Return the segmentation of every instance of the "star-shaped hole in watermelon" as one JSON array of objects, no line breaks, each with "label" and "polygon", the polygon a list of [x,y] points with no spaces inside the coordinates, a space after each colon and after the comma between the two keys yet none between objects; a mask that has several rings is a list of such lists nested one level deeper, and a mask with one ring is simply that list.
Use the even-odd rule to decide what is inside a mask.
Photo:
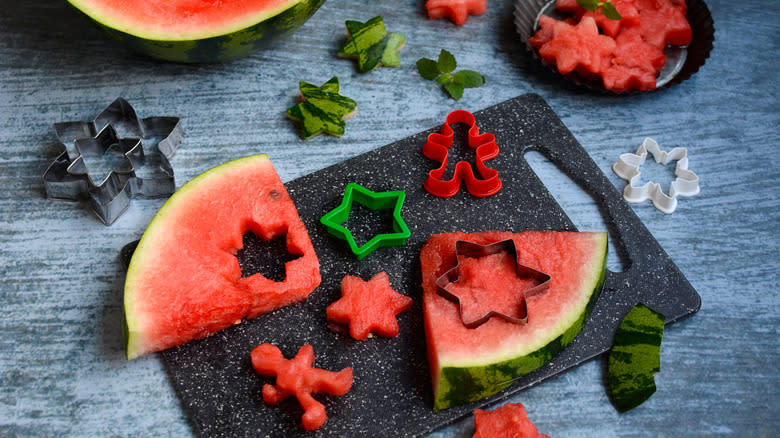
[{"label": "star-shaped hole in watermelon", "polygon": [[342,297],[328,306],[326,310],[327,320],[333,323],[348,325],[350,336],[357,340],[366,340],[372,332],[384,337],[395,337],[399,332],[397,315],[412,306],[412,299],[395,291],[391,286],[388,274],[381,271],[367,282],[358,277],[347,275],[342,279]]},{"label": "star-shaped hole in watermelon", "polygon": [[257,273],[275,282],[281,282],[285,280],[286,276],[286,263],[293,260],[300,258],[301,254],[293,254],[289,252],[286,241],[286,234],[280,234],[269,240],[265,240],[258,236],[253,231],[247,231],[243,236],[243,247],[236,252],[236,256],[241,270],[241,277],[248,277]]},{"label": "star-shaped hole in watermelon", "polygon": [[438,278],[436,282],[438,294],[458,305],[463,324],[469,328],[476,328],[495,316],[516,324],[526,324],[528,317],[526,297],[542,292],[549,286],[550,276],[518,262],[517,251],[514,240],[508,239],[486,245],[482,245],[467,241],[456,241],[456,265]]}]

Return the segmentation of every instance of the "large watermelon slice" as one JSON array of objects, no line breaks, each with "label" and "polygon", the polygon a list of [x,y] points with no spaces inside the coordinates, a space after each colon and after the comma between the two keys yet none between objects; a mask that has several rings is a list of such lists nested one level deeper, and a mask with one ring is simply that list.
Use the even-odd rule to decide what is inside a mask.
[{"label": "large watermelon slice", "polygon": [[[571,342],[583,327],[600,291],[606,270],[607,233],[528,231],[517,233],[491,231],[479,233],[448,233],[431,236],[420,253],[423,287],[423,306],[428,356],[434,396],[434,410],[440,410],[487,397],[509,386],[520,377],[540,367]],[[518,250],[518,262],[552,276],[547,290],[526,298],[528,320],[524,326],[496,317],[471,330],[464,325],[457,305],[437,293],[436,279],[456,265],[456,241],[463,240],[483,245],[512,238]],[[497,279],[494,267],[481,272],[471,269],[472,276],[480,275],[482,285],[494,282],[483,300],[502,303],[507,295],[515,294]]]},{"label": "large watermelon slice", "polygon": [[[254,155],[222,164],[194,178],[175,192],[154,217],[141,238],[128,267],[124,291],[124,307],[127,337],[126,353],[129,359],[207,336],[241,321],[305,299],[320,282],[319,262],[304,224],[300,219],[294,204],[266,155]],[[243,277],[236,253],[242,248],[244,235],[250,231],[264,240],[284,239],[289,253],[299,257],[285,263],[286,277],[281,281],[274,281],[258,273]]]},{"label": "large watermelon slice", "polygon": [[235,59],[249,54],[269,45],[292,32],[305,22],[320,6],[325,0],[232,0],[228,2],[209,0],[68,0],[70,4],[94,21],[114,39],[139,52],[161,59],[180,62],[217,62]]}]

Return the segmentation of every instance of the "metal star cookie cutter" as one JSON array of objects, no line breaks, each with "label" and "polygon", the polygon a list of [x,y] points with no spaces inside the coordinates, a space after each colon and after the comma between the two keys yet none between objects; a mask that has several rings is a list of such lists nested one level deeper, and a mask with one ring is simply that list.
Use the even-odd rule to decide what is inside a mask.
[{"label": "metal star cookie cutter", "polygon": [[[677,206],[677,196],[683,196],[688,197],[696,195],[700,192],[698,175],[688,169],[687,148],[674,148],[670,152],[662,151],[657,143],[652,138],[646,138],[635,154],[622,154],[613,166],[613,171],[620,177],[628,182],[623,191],[624,199],[631,203],[640,203],[648,199],[652,200],[654,206],[659,210],[667,214],[673,213]],[[651,181],[641,186],[636,186],[641,175],[639,168],[646,160],[648,152],[653,155],[656,163],[665,165],[674,160],[676,161],[675,178],[670,185],[669,194],[664,193],[660,185]]]},{"label": "metal star cookie cutter", "polygon": [[[401,210],[406,194],[402,191],[374,192],[355,183],[349,183],[346,187],[342,202],[336,207],[321,217],[320,221],[327,229],[330,234],[347,242],[352,253],[360,260],[378,248],[388,246],[403,246],[411,234],[409,229],[401,216]],[[371,210],[392,210],[393,226],[394,232],[378,234],[359,247],[350,230],[342,225],[349,218],[354,201]]]},{"label": "metal star cookie cutter", "polygon": [[[473,114],[464,110],[456,110],[449,113],[439,133],[430,133],[422,150],[423,156],[441,162],[440,167],[430,171],[423,187],[430,193],[439,197],[451,197],[458,193],[462,180],[470,194],[479,197],[486,197],[497,193],[501,188],[502,184],[498,176],[498,171],[485,165],[485,161],[495,158],[499,154],[499,149],[495,142],[495,136],[491,133],[480,133]],[[451,126],[456,123],[462,123],[469,125],[468,134],[468,146],[476,151],[476,167],[482,179],[476,177],[470,163],[463,161],[456,163],[453,177],[449,180],[441,180],[447,168],[449,149],[453,146],[454,132]]]},{"label": "metal star cookie cutter", "polygon": [[[519,263],[517,249],[513,239],[504,240],[485,245],[463,240],[456,241],[456,265],[442,275],[438,277],[435,283],[437,287],[437,293],[444,298],[456,304],[463,324],[468,328],[475,328],[485,323],[492,317],[499,317],[509,322],[522,325],[527,324],[528,316],[526,298],[539,293],[547,289],[551,279],[550,275]],[[447,289],[447,285],[452,283],[459,277],[460,261],[461,257],[467,257],[478,258],[506,251],[512,257],[516,265],[516,275],[523,278],[531,278],[537,282],[536,286],[520,291],[520,311],[517,317],[493,310],[489,311],[483,315],[470,321],[465,320],[460,298],[454,293]]]},{"label": "metal star cookie cutter", "polygon": [[[61,152],[43,174],[43,182],[47,197],[75,201],[86,197],[99,219],[106,225],[112,224],[128,207],[131,199],[135,197],[155,198],[168,196],[175,191],[175,181],[170,159],[183,140],[178,117],[152,117],[139,119],[131,105],[124,98],[118,98],[90,122],[61,122],[53,125]],[[95,182],[89,172],[84,156],[88,154],[103,156],[108,152],[118,150],[123,156],[119,165],[109,171],[105,177]],[[148,143],[145,148],[142,142]]]}]

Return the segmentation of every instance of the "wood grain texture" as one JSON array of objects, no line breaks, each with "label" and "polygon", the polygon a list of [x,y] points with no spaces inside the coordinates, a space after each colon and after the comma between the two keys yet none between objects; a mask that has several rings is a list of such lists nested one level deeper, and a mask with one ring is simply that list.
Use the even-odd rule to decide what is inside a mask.
[{"label": "wood grain texture", "polygon": [[[675,214],[663,215],[646,202],[633,208],[703,298],[702,308],[696,315],[669,328],[664,335],[657,392],[644,406],[619,415],[608,401],[598,359],[512,398],[524,404],[540,430],[554,437],[693,436],[777,436],[780,429],[778,315],[780,203],[780,171],[771,158],[780,151],[777,58],[780,15],[764,2],[707,1],[716,25],[715,47],[705,66],[689,80],[663,91],[628,97],[603,96],[568,85],[539,68],[515,36],[512,20],[513,0],[490,1],[488,12],[459,28],[444,20],[427,21],[421,0],[390,1],[330,0],[297,32],[271,49],[229,64],[189,65],[162,63],[130,53],[114,44],[60,1],[3,2],[0,29],[0,296],[3,307],[0,330],[0,436],[188,436],[192,432],[156,355],[128,362],[123,359],[120,330],[122,273],[117,257],[120,247],[139,236],[163,200],[134,200],[128,212],[107,228],[84,205],[46,200],[40,176],[57,154],[52,123],[90,119],[118,96],[128,99],[140,116],[180,116],[185,132],[184,142],[172,161],[178,186],[206,169],[233,158],[259,152],[268,152],[284,182],[440,124],[451,109],[479,110],[526,92],[540,93],[618,188],[625,184],[610,171],[620,153],[633,152],[648,135],[664,148],[688,147],[691,169],[701,177],[702,193],[682,200]],[[298,80],[320,83],[337,74],[344,94],[358,101],[358,113],[348,121],[344,138],[321,136],[303,142],[283,111],[297,101]],[[337,58],[346,19],[365,20],[382,14],[389,30],[407,35],[401,67],[358,74],[352,61]],[[435,57],[443,47],[455,54],[461,67],[479,70],[488,80],[482,88],[467,91],[459,102],[452,101],[415,71],[414,62],[421,57]],[[582,229],[603,229],[603,222],[589,200],[548,168],[538,170],[562,206]],[[433,435],[440,438],[469,437],[474,427],[470,417]]]}]

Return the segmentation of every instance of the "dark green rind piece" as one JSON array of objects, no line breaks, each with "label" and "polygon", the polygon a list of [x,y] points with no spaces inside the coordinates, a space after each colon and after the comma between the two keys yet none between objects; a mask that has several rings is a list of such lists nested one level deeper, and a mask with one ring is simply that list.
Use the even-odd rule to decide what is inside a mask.
[{"label": "dark green rind piece", "polygon": [[320,87],[302,81],[299,85],[303,101],[286,110],[287,115],[292,119],[301,123],[301,135],[305,140],[324,132],[334,136],[344,136],[345,120],[352,116],[357,110],[357,103],[353,100],[339,94],[339,80],[335,76]]},{"label": "dark green rind piece", "polygon": [[357,59],[359,71],[363,73],[370,71],[381,65],[389,67],[399,67],[401,63],[398,53],[405,43],[405,35],[387,32],[382,17],[377,16],[364,23],[349,20],[345,22],[348,38],[338,52],[339,56]]},{"label": "dark green rind piece", "polygon": [[606,274],[607,239],[604,239],[602,269],[599,277],[595,284],[588,303],[578,319],[559,336],[544,346],[532,353],[527,355],[482,367],[442,367],[439,383],[434,402],[434,410],[437,411],[483,399],[509,387],[516,381],[547,363],[573,341],[585,325],[602,289]]},{"label": "dark green rind piece", "polygon": [[617,330],[609,356],[608,365],[608,380],[611,398],[618,412],[625,412],[638,406],[648,399],[656,390],[654,375],[660,371],[660,349],[664,328],[665,316],[640,303],[635,306],[624,318]]},{"label": "dark green rind piece", "polygon": [[229,61],[244,57],[269,46],[292,33],[317,11],[325,0],[302,0],[302,1],[272,17],[247,28],[227,34],[204,39],[179,41],[175,40],[167,41],[142,38],[107,26],[93,19],[74,7],[102,29],[109,37],[134,51],[162,60],[185,63],[212,63]]}]

